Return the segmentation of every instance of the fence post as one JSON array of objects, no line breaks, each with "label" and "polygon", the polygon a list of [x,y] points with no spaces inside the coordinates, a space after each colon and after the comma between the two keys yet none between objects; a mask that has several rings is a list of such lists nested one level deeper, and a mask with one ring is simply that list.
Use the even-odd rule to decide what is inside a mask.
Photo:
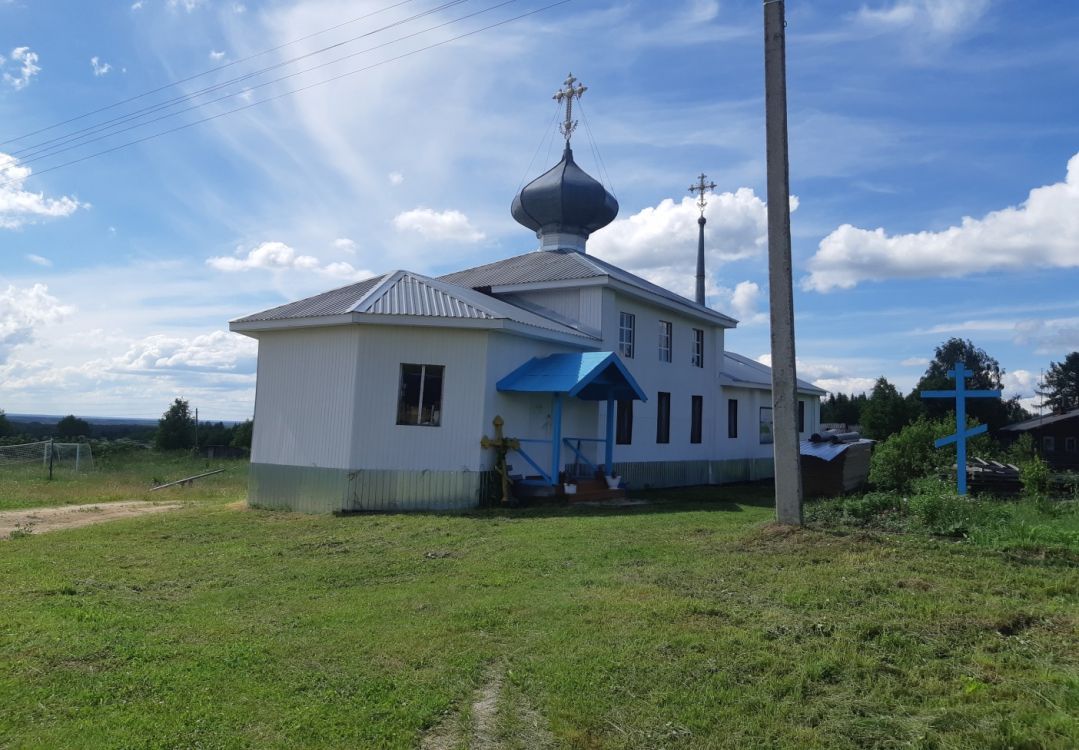
[{"label": "fence post", "polygon": [[54,439],[50,438],[48,450],[49,452],[48,458],[49,480],[53,480],[53,472],[54,450]]},{"label": "fence post", "polygon": [[81,443],[76,443],[76,451],[75,472],[78,473],[80,465],[81,451]]}]

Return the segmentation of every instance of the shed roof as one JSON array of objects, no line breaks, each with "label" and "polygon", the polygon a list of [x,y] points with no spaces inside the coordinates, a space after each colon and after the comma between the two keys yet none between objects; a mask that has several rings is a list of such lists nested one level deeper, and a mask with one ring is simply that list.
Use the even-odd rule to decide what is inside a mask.
[{"label": "shed roof", "polygon": [[532,359],[497,382],[497,391],[505,392],[559,393],[577,397],[586,400],[605,400],[610,397],[620,400],[648,400],[644,393],[615,352],[583,352],[579,353],[558,353]]},{"label": "shed roof", "polygon": [[1062,414],[1040,416],[1027,420],[1002,427],[1001,431],[1018,432],[1022,432],[1038,428],[1042,426],[1072,419],[1079,417],[1079,408]]},{"label": "shed roof", "polygon": [[[771,368],[761,363],[739,354],[725,350],[723,366],[720,373],[720,382],[724,385],[765,389],[770,389],[772,384]],[[798,392],[815,395],[825,395],[827,391],[801,379],[797,379]]]},{"label": "shed roof", "polygon": [[579,252],[578,251],[534,251],[476,267],[443,275],[439,279],[473,288],[488,288],[585,279],[612,280],[679,306],[688,313],[707,318],[719,325],[732,328],[738,323],[735,319],[661,287],[599,258]]}]

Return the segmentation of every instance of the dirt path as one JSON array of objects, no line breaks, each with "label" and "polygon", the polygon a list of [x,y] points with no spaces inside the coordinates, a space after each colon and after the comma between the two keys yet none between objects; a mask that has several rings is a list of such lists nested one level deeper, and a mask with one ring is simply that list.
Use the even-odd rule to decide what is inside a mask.
[{"label": "dirt path", "polygon": [[17,535],[21,533],[41,533],[90,525],[125,518],[172,510],[181,507],[179,503],[157,503],[142,501],[126,501],[96,504],[63,506],[57,507],[20,509],[0,512],[0,540],[9,539],[13,533]]}]

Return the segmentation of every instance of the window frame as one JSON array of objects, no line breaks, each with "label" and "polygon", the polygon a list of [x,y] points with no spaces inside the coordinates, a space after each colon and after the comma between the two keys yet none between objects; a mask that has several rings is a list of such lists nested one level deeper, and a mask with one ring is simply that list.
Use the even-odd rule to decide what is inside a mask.
[{"label": "window frame", "polygon": [[[396,425],[401,426],[440,427],[445,393],[445,365],[435,364],[401,362],[399,368],[398,391],[398,399],[396,419]],[[416,406],[416,421],[403,421],[402,408],[405,396],[405,384],[406,368],[420,367],[419,377],[420,382]],[[429,385],[428,368],[438,371],[438,376],[432,374],[430,381],[436,378],[440,381],[438,399],[433,409],[434,421],[422,422],[423,414],[425,390]]]},{"label": "window frame", "polygon": [[1074,453],[1079,452],[1079,440],[1074,436],[1066,436],[1065,439],[1064,449],[1066,453]]},{"label": "window frame", "polygon": [[670,444],[670,403],[671,405],[670,392],[657,392],[656,444]]},{"label": "window frame", "polygon": [[728,439],[738,439],[739,414],[738,399],[728,398],[727,420],[728,424]]},{"label": "window frame", "polygon": [[619,326],[619,354],[628,359],[634,358],[635,350],[635,314],[624,311],[620,311]]},{"label": "window frame", "polygon": [[798,432],[803,434],[806,430],[806,401],[803,399],[798,399]]},{"label": "window frame", "polygon": [[691,414],[690,437],[690,444],[701,444],[703,435],[703,395],[691,395]]},{"label": "window frame", "polygon": [[673,325],[671,321],[659,320],[658,355],[660,362],[671,363],[673,360]]},{"label": "window frame", "polygon": [[704,329],[693,328],[693,350],[691,358],[691,365],[698,368],[704,368]]},{"label": "window frame", "polygon": [[1049,435],[1043,435],[1041,443],[1043,452],[1050,453],[1056,453],[1056,447],[1055,436]]}]

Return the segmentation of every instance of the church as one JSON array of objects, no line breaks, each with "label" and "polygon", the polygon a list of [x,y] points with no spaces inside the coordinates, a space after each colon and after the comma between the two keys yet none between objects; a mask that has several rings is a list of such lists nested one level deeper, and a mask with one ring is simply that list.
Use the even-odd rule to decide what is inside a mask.
[{"label": "church", "polygon": [[[577,479],[609,477],[608,484],[633,489],[728,483],[772,477],[771,375],[767,366],[727,350],[726,336],[738,322],[704,304],[703,240],[699,243],[697,299],[685,298],[587,253],[588,237],[615,220],[619,206],[613,194],[574,163],[572,104],[585,90],[571,77],[555,97],[566,106],[562,160],[521,189],[510,206],[515,220],[536,234],[540,247],[513,257],[435,277],[401,269],[234,320],[229,329],[258,340],[257,380],[249,491],[250,505],[306,512],[472,509],[498,493],[497,453],[484,438],[494,438],[496,416],[510,447],[505,460],[516,495],[561,496],[575,491]],[[799,380],[799,428],[804,438],[818,429],[821,389]]]}]

